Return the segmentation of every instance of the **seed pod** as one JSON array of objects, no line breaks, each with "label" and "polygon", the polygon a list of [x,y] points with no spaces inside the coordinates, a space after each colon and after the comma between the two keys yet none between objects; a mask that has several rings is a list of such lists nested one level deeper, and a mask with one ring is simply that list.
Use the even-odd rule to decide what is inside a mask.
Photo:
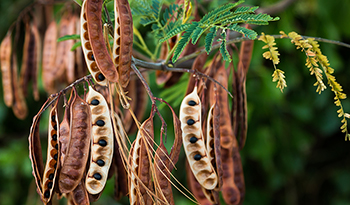
[{"label": "seed pod", "polygon": [[88,104],[82,99],[78,95],[73,87],[74,91],[74,95],[70,109],[70,139],[68,148],[67,153],[59,177],[59,188],[62,193],[68,193],[74,190],[80,182],[83,176],[88,157],[91,134],[91,112]]},{"label": "seed pod", "polygon": [[45,169],[43,176],[42,193],[42,199],[45,204],[46,204],[50,201],[52,196],[52,192],[55,186],[56,177],[57,173],[57,169],[59,162],[60,156],[59,135],[59,128],[58,111],[57,107],[59,99],[59,97],[50,112],[49,118],[48,139],[47,157]]},{"label": "seed pod", "polygon": [[[65,41],[66,45],[65,44],[67,54],[65,59],[66,71],[67,82],[70,83],[74,82],[76,80],[75,69],[75,52],[73,51],[71,51],[71,49],[75,43],[74,40],[67,40]],[[78,20],[78,18],[74,15],[70,15],[69,18],[69,22],[67,25],[67,31],[68,35],[71,35],[75,34],[76,30],[76,23]]]},{"label": "seed pod", "polygon": [[42,67],[42,79],[44,87],[44,88],[47,92],[52,93],[55,91],[55,72],[58,70],[55,66],[56,53],[57,43],[57,26],[56,21],[52,21],[46,30],[44,40],[43,48]]},{"label": "seed pod", "polygon": [[123,160],[120,153],[120,149],[118,145],[116,138],[114,141],[115,152],[114,150],[114,156],[115,176],[115,183],[114,188],[115,186],[114,197],[117,201],[118,200],[123,196],[125,196],[128,192],[128,175],[126,171],[125,167],[122,160]]},{"label": "seed pod", "polygon": [[12,43],[11,36],[12,32],[9,31],[1,43],[0,48],[0,59],[2,75],[2,81],[3,89],[4,101],[6,105],[6,106],[11,107],[13,104],[14,98],[13,93],[14,95],[12,79],[13,81],[13,75],[11,71],[11,61]]},{"label": "seed pod", "polygon": [[78,185],[71,193],[72,201],[74,205],[89,205],[90,203],[89,197],[83,181],[83,179]]},{"label": "seed pod", "polygon": [[104,76],[108,80],[112,82],[118,82],[119,78],[118,73],[115,67],[107,49],[103,36],[102,28],[101,13],[102,5],[104,0],[86,0],[86,14],[87,26],[88,34],[92,51],[97,65],[100,70]]},{"label": "seed pod", "polygon": [[211,190],[215,188],[218,182],[218,178],[214,169],[209,159],[205,146],[202,132],[201,127],[201,103],[199,98],[197,94],[197,87],[195,87],[192,93],[186,96],[183,100],[180,107],[180,117],[182,132],[184,149],[191,169],[198,182],[206,189]]},{"label": "seed pod", "polygon": [[103,189],[107,180],[108,172],[112,161],[113,155],[113,148],[114,142],[113,131],[110,114],[109,110],[108,105],[104,97],[90,86],[89,87],[89,91],[87,95],[87,101],[90,106],[92,122],[92,136],[90,166],[87,173],[86,182],[86,188],[89,193],[94,195],[100,193]]},{"label": "seed pod", "polygon": [[241,159],[238,147],[233,147],[233,155],[232,155],[234,167],[234,184],[236,184],[240,194],[240,204],[242,204],[245,196],[245,185],[244,176]]},{"label": "seed pod", "polygon": [[131,11],[128,0],[115,0],[114,3],[115,23],[113,51],[113,59],[118,71],[121,85],[125,88],[128,84],[130,79],[130,67],[132,54],[133,38],[133,21]]},{"label": "seed pod", "polygon": [[25,119],[28,113],[28,109],[26,103],[23,93],[23,91],[18,82],[17,73],[17,58],[15,53],[13,53],[12,65],[10,66],[12,67],[13,81],[12,79],[14,94],[14,100],[13,104],[12,109],[15,115],[18,119]]},{"label": "seed pod", "polygon": [[31,35],[33,35],[33,37],[32,37],[34,40],[33,56],[29,56],[29,58],[32,58],[33,64],[31,72],[31,76],[33,92],[33,96],[36,101],[38,101],[40,97],[39,94],[38,83],[39,69],[39,65],[41,54],[41,49],[42,45],[41,44],[41,40],[38,28],[36,24],[33,24],[31,27]]},{"label": "seed pod", "polygon": [[107,84],[107,80],[101,72],[97,65],[97,62],[95,61],[95,57],[94,57],[90,42],[90,38],[88,32],[88,25],[86,17],[86,1],[84,1],[81,8],[81,14],[80,18],[81,24],[80,22],[81,30],[81,40],[82,48],[85,58],[86,63],[89,71],[94,79],[99,85],[106,86]]}]

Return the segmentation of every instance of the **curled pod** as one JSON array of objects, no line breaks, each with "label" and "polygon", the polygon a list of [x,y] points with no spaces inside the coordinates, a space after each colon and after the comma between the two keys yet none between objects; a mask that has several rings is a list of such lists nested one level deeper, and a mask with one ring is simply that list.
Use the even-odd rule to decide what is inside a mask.
[{"label": "curled pod", "polygon": [[114,138],[112,125],[109,108],[107,103],[104,97],[90,86],[89,91],[87,95],[87,102],[90,106],[91,113],[92,129],[91,149],[90,166],[88,170],[85,183],[87,191],[91,194],[95,195],[100,193],[103,189],[106,183],[107,179],[108,172],[112,161],[113,155]]},{"label": "curled pod", "polygon": [[0,48],[0,58],[2,77],[3,93],[4,101],[6,106],[11,107],[13,104],[14,98],[13,94],[14,94],[12,82],[13,78],[11,68],[11,57],[12,47],[11,32],[8,32],[7,34],[1,43]]},{"label": "curled pod", "polygon": [[47,92],[52,93],[55,91],[55,80],[56,78],[55,73],[57,68],[55,66],[56,53],[57,43],[57,26],[56,21],[52,21],[47,28],[45,33],[43,46],[42,67],[42,79],[44,87],[44,88]]},{"label": "curled pod", "polygon": [[106,86],[107,84],[107,80],[98,67],[94,57],[92,49],[88,32],[88,25],[86,17],[86,1],[84,1],[81,8],[80,25],[81,30],[80,32],[82,48],[87,66],[89,71],[94,79],[99,85]]},{"label": "curled pod", "polygon": [[83,99],[79,97],[74,87],[73,86],[74,91],[72,103],[70,109],[70,137],[69,144],[65,159],[59,175],[59,188],[62,193],[68,193],[74,190],[78,185],[83,177],[88,158],[90,145],[91,133],[91,112],[89,106]]},{"label": "curled pod", "polygon": [[121,85],[125,88],[128,84],[130,79],[130,72],[131,68],[130,67],[131,63],[133,40],[133,21],[131,11],[128,0],[115,0],[114,3],[115,23],[113,51],[113,59],[118,71]]},{"label": "curled pod", "polygon": [[103,0],[86,0],[86,11],[87,29],[91,47],[93,54],[95,60],[98,68],[99,68],[103,75],[106,79],[112,82],[118,82],[119,78],[118,73],[110,56],[106,46],[105,41],[103,37],[102,26],[102,22],[101,17]]},{"label": "curled pod", "polygon": [[197,93],[197,87],[195,87],[192,93],[188,94],[183,100],[180,107],[180,117],[183,141],[184,150],[191,169],[195,177],[200,184],[206,189],[211,190],[216,187],[218,182],[218,178],[216,173],[209,159],[206,149],[201,128],[201,103]]},{"label": "curled pod", "polygon": [[48,141],[47,156],[45,170],[43,175],[42,194],[42,199],[45,204],[49,202],[51,199],[53,190],[55,186],[55,184],[57,173],[57,169],[59,162],[60,157],[59,134],[59,130],[58,111],[57,107],[59,99],[59,97],[50,112],[49,118],[48,139]]}]

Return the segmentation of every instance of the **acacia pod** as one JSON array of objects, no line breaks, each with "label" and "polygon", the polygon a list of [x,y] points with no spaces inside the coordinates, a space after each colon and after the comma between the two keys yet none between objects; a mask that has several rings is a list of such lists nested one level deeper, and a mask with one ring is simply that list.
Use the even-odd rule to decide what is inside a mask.
[{"label": "acacia pod", "polygon": [[7,34],[1,43],[0,48],[0,58],[2,77],[3,93],[5,105],[9,107],[13,105],[14,98],[13,94],[14,94],[13,88],[13,84],[12,82],[13,78],[11,70],[11,56],[12,50],[11,33],[13,32],[8,32]]},{"label": "acacia pod", "polygon": [[175,137],[171,151],[169,155],[171,162],[169,166],[169,170],[172,171],[175,165],[178,161],[182,145],[182,137],[181,122],[177,116],[176,115],[173,109],[170,106],[171,112],[172,110],[174,128],[175,136]]},{"label": "acacia pod", "polygon": [[101,16],[103,0],[86,0],[86,15],[88,35],[90,40],[91,50],[92,48],[94,58],[98,67],[106,79],[112,82],[118,82],[119,78],[118,73],[110,56],[108,51],[103,37]]},{"label": "acacia pod", "polygon": [[175,203],[174,202],[172,188],[170,181],[170,169],[169,171],[170,165],[169,156],[167,150],[164,145],[163,140],[158,147],[155,154],[154,161],[155,177],[157,182],[158,182],[160,190],[162,193],[161,197],[162,201],[166,202],[166,204],[174,205]]},{"label": "acacia pod", "polygon": [[84,1],[81,8],[80,25],[81,31],[81,40],[82,48],[87,66],[88,69],[95,81],[96,82],[100,85],[105,86],[107,85],[107,80],[103,74],[101,72],[95,60],[90,42],[90,38],[88,32],[88,25],[86,17],[86,5],[87,1]]},{"label": "acacia pod", "polygon": [[138,182],[136,176],[138,176],[139,156],[138,152],[133,151],[136,149],[140,149],[140,145],[139,141],[136,141],[136,140],[132,143],[129,154],[128,163],[129,165],[128,170],[130,174],[128,174],[129,178],[128,183],[129,193],[129,197],[130,205],[136,205],[139,200],[138,199],[138,195],[139,189],[138,191],[137,186]]},{"label": "acacia pod", "polygon": [[31,72],[32,85],[33,91],[33,96],[36,101],[38,101],[40,97],[39,94],[38,83],[39,69],[39,65],[41,54],[41,49],[42,45],[41,44],[41,40],[38,28],[36,24],[33,24],[31,27],[31,34],[34,41],[33,56],[29,56],[29,58],[32,58],[33,64]]},{"label": "acacia pod", "polygon": [[197,87],[195,87],[192,93],[186,96],[183,100],[180,107],[180,117],[183,141],[184,150],[191,169],[198,182],[206,189],[211,190],[216,187],[218,182],[218,178],[214,169],[210,161],[206,150],[202,132],[201,127],[201,103],[199,98],[197,94]]},{"label": "acacia pod", "polygon": [[12,64],[11,63],[13,77],[12,84],[13,82],[14,100],[12,108],[12,109],[15,115],[18,119],[25,119],[28,113],[28,110],[24,95],[23,96],[23,91],[18,82],[17,73],[17,58],[15,53],[13,53]]},{"label": "acacia pod", "polygon": [[31,69],[33,69],[32,64],[34,59],[29,57],[33,57],[34,47],[34,41],[31,34],[30,24],[27,19],[27,21],[25,24],[25,33],[23,49],[22,65],[21,68],[19,82],[21,88],[22,88],[24,96],[27,96],[27,92],[28,84],[30,80],[31,76]]},{"label": "acacia pod", "polygon": [[[203,53],[198,56],[197,56],[192,65],[192,70],[197,70],[201,72],[205,70],[204,66],[208,56],[206,53]],[[192,92],[195,86],[196,78],[192,77],[189,80],[188,86],[186,91],[186,95]]]},{"label": "acacia pod", "polygon": [[236,184],[240,194],[240,204],[242,204],[245,196],[245,185],[244,176],[241,159],[239,151],[239,149],[236,145],[236,147],[233,147],[233,152],[232,156],[234,167],[234,184]]},{"label": "acacia pod", "polygon": [[116,138],[114,141],[115,152],[114,150],[114,156],[115,176],[115,182],[114,186],[115,186],[114,197],[117,201],[118,200],[123,196],[125,196],[128,192],[128,174],[127,174],[119,149],[120,151]]},{"label": "acacia pod", "polygon": [[44,87],[44,88],[47,92],[52,93],[55,91],[55,73],[57,69],[55,66],[56,53],[57,43],[57,26],[56,21],[52,21],[47,28],[45,33],[43,47],[42,68],[42,79]]},{"label": "acacia pod", "polygon": [[86,178],[85,182],[87,191],[91,194],[95,195],[100,193],[103,189],[107,180],[108,172],[112,161],[113,155],[114,138],[112,124],[109,110],[108,105],[104,97],[90,86],[89,87],[89,91],[87,95],[87,102],[90,106],[91,113],[92,127],[92,135],[90,165]]},{"label": "acacia pod", "polygon": [[[79,46],[81,47],[76,48],[75,53],[75,74],[77,78],[80,78],[87,74],[87,66],[85,60],[84,54],[82,48],[84,46]],[[78,15],[76,18],[76,27],[75,25],[76,30],[75,33],[81,35],[81,19]],[[75,43],[79,42],[79,40],[76,40]],[[80,42],[82,42],[81,39]]]},{"label": "acacia pod", "polygon": [[90,203],[89,196],[85,187],[83,180],[78,184],[78,185],[71,193],[72,201],[74,205],[89,205]]},{"label": "acacia pod", "polygon": [[62,193],[68,193],[74,190],[81,180],[83,176],[89,153],[91,134],[91,112],[88,104],[82,99],[78,95],[73,87],[74,91],[74,95],[70,109],[70,139],[68,148],[66,156],[62,167],[60,172],[59,179],[59,188]]},{"label": "acacia pod", "polygon": [[113,59],[118,71],[121,85],[125,88],[128,84],[130,79],[130,72],[131,68],[130,67],[131,63],[133,40],[133,21],[131,11],[128,0],[115,0],[114,3],[115,23],[113,51]]},{"label": "acacia pod", "polygon": [[[70,83],[74,82],[76,80],[75,69],[75,52],[71,50],[75,42],[71,39],[72,40],[67,40],[65,41],[66,45],[65,44],[67,54],[65,59],[66,71],[67,82]],[[76,21],[78,21],[78,19],[75,15],[71,15],[68,20],[69,20],[69,23],[67,25],[67,31],[68,35],[72,35],[75,34],[76,30]]]},{"label": "acacia pod", "polygon": [[50,112],[49,118],[48,139],[47,157],[45,169],[43,176],[42,193],[42,199],[45,204],[47,204],[51,199],[53,190],[55,186],[57,171],[58,166],[60,157],[60,147],[58,142],[59,142],[60,137],[59,133],[60,127],[59,129],[58,111],[57,107],[59,99],[59,97]]}]

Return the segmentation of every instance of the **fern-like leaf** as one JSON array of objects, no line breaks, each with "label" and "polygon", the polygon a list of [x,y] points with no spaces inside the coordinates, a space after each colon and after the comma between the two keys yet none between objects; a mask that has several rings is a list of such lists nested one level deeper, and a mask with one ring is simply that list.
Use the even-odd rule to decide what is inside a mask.
[{"label": "fern-like leaf", "polygon": [[243,37],[248,37],[250,39],[255,39],[257,37],[257,33],[253,30],[240,26],[236,24],[234,24],[227,27],[229,29],[240,33],[243,34]]},{"label": "fern-like leaf", "polygon": [[181,25],[177,27],[174,28],[168,32],[167,31],[167,35],[163,38],[161,38],[159,42],[162,43],[166,41],[176,35],[184,31],[190,27],[192,25],[190,24],[184,24],[182,25]]},{"label": "fern-like leaf", "polygon": [[222,39],[221,41],[220,48],[220,52],[222,56],[224,61],[226,61],[231,62],[231,58],[229,52],[227,51],[226,38],[226,33],[224,30],[221,34]]},{"label": "fern-like leaf", "polygon": [[211,50],[214,39],[216,35],[217,29],[217,27],[212,27],[211,29],[210,27],[209,33],[206,35],[205,40],[205,49],[207,53],[208,55]]},{"label": "fern-like leaf", "polygon": [[198,26],[198,28],[197,26],[193,33],[192,40],[192,44],[196,44],[196,43],[201,35],[203,34],[204,30],[204,29]]},{"label": "fern-like leaf", "polygon": [[238,5],[244,2],[244,0],[241,0],[235,3],[231,3],[221,6],[218,8],[206,14],[199,22],[201,24],[203,24],[209,22],[214,18],[225,12],[226,12],[232,9]]},{"label": "fern-like leaf", "polygon": [[193,22],[190,27],[184,32],[179,41],[175,49],[174,54],[172,60],[174,62],[176,62],[179,56],[189,42],[193,33],[195,29],[198,25],[198,23],[197,22]]},{"label": "fern-like leaf", "polygon": [[283,90],[286,86],[287,87],[286,81],[285,80],[285,76],[283,71],[279,69],[275,69],[275,70],[272,76],[273,78],[273,82],[276,82],[277,80],[277,84],[276,88],[279,88],[283,94]]}]

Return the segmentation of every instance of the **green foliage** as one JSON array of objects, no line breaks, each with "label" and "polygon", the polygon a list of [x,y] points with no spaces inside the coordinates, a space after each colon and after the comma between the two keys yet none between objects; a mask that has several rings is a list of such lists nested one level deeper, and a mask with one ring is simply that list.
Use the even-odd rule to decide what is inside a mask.
[{"label": "green foliage", "polygon": [[80,40],[80,35],[78,34],[75,34],[71,35],[66,35],[61,37],[57,39],[57,42],[60,42],[68,40]]}]

